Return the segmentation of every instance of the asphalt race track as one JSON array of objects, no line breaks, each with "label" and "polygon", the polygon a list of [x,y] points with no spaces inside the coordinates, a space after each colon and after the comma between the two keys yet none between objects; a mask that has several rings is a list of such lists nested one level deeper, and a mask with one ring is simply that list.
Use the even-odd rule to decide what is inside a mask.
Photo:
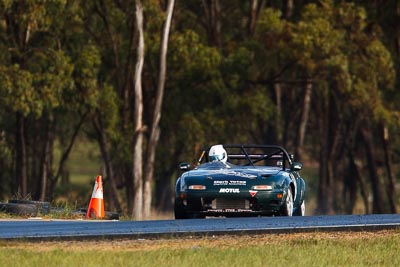
[{"label": "asphalt race track", "polygon": [[230,235],[271,233],[323,231],[371,231],[387,229],[400,229],[400,214],[388,214],[384,215],[349,215],[327,216],[281,217],[232,218],[221,218],[174,220],[142,221],[114,221],[72,220],[43,220],[37,219],[15,220],[0,220],[0,239],[53,240],[78,240],[106,238],[114,239],[121,238],[139,239],[144,238],[165,238],[187,236],[195,236]]}]

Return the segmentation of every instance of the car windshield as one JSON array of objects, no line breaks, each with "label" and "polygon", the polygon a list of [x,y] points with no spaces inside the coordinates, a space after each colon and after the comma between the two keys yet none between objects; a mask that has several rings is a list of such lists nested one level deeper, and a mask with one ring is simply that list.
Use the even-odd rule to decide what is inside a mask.
[{"label": "car windshield", "polygon": [[225,156],[221,154],[219,155],[215,155],[209,156],[209,161],[221,161],[224,157]]},{"label": "car windshield", "polygon": [[[291,160],[289,154],[283,148],[278,146],[258,145],[224,145],[224,148],[227,152],[227,162],[239,166],[267,166],[276,167],[284,169],[291,164]],[[206,156],[204,160],[201,156],[198,163],[203,162],[211,162],[216,161],[221,159],[216,154],[211,156]],[[203,155],[207,155],[208,150],[205,150]]]}]

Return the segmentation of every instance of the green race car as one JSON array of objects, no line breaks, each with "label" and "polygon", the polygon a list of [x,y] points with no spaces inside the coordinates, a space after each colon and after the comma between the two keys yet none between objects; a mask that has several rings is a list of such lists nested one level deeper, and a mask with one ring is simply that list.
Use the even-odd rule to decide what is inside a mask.
[{"label": "green race car", "polygon": [[300,177],[299,172],[302,168],[302,163],[292,162],[292,157],[283,147],[270,145],[216,145],[203,150],[196,167],[192,169],[189,163],[181,163],[180,168],[183,172],[176,182],[175,201],[174,210],[176,219],[201,218],[208,216],[223,216],[227,217],[240,216],[305,216],[305,181]]}]

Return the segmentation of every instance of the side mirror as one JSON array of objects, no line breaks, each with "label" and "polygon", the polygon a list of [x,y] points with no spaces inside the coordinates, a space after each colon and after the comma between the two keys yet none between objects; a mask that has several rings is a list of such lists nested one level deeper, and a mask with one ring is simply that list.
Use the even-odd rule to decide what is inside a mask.
[{"label": "side mirror", "polygon": [[299,162],[293,162],[291,166],[291,171],[300,171],[302,168],[302,164]]},{"label": "side mirror", "polygon": [[190,164],[185,162],[179,164],[179,169],[182,171],[186,171],[190,170]]}]

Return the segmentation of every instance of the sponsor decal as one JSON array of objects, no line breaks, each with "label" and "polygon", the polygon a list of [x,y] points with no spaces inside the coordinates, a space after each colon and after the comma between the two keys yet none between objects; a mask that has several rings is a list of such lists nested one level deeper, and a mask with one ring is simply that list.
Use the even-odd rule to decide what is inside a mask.
[{"label": "sponsor decal", "polygon": [[252,198],[253,197],[257,194],[258,191],[253,190],[249,190],[249,192]]},{"label": "sponsor decal", "polygon": [[229,185],[245,186],[246,185],[246,181],[229,181]]},{"label": "sponsor decal", "polygon": [[240,192],[239,188],[220,188],[219,193],[240,193]]},{"label": "sponsor decal", "polygon": [[228,185],[233,186],[246,186],[247,182],[245,181],[229,180],[230,181],[226,180],[222,180],[224,181],[214,181],[213,184],[215,186],[224,186]]},{"label": "sponsor decal", "polygon": [[229,181],[214,181],[213,184],[215,186],[224,186],[229,184]]}]

